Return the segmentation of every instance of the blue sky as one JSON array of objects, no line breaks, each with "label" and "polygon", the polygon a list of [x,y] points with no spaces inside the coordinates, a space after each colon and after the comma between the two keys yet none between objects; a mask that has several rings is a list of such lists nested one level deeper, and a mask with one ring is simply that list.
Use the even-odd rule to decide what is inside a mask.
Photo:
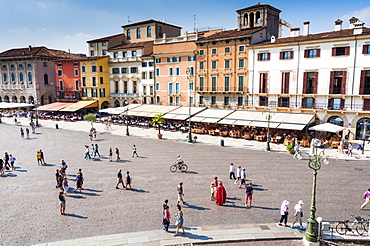
[{"label": "blue sky", "polygon": [[[128,17],[133,23],[149,19],[164,20],[168,23],[183,27],[183,31],[193,31],[194,25],[194,15],[196,15],[196,27],[200,29],[219,27],[226,29],[231,29],[237,26],[236,10],[257,4],[259,1],[223,0],[186,0],[182,1],[176,0],[38,0],[0,0],[0,52],[16,47],[39,46],[43,45],[53,49],[69,50],[75,53],[86,53],[87,48],[86,41],[95,38],[116,34],[122,32],[121,26],[128,23]],[[370,2],[363,0],[316,0],[306,1],[271,0],[260,3],[272,5],[282,11],[280,17],[294,26],[303,28],[303,21],[310,21],[310,33],[314,33],[333,30],[335,20],[342,19],[344,28],[348,28],[348,19],[354,16],[365,22],[365,26],[370,26]],[[288,35],[287,29],[284,34]]]}]

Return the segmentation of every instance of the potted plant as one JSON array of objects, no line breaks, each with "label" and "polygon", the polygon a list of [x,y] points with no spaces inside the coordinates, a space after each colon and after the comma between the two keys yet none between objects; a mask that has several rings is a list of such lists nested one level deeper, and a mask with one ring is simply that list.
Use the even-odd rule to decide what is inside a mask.
[{"label": "potted plant", "polygon": [[154,126],[157,125],[158,127],[158,133],[157,135],[158,139],[162,139],[162,135],[160,131],[160,125],[164,123],[165,121],[163,117],[163,114],[156,114],[154,118],[152,120]]},{"label": "potted plant", "polygon": [[287,145],[287,149],[289,153],[294,154],[295,152],[295,141],[290,141],[292,142]]}]

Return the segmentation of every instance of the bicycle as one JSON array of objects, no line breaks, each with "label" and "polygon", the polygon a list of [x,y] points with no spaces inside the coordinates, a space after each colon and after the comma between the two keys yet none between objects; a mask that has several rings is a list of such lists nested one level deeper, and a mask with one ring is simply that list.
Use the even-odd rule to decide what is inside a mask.
[{"label": "bicycle", "polygon": [[356,218],[354,219],[356,220],[349,225],[349,220],[347,220],[339,222],[338,223],[336,226],[336,232],[341,235],[345,235],[348,231],[350,231],[354,233],[355,229],[359,235],[363,235],[365,231],[365,227],[363,221],[363,219],[359,216],[355,216],[352,215],[350,216]]},{"label": "bicycle", "polygon": [[364,223],[364,229],[366,233],[370,231],[369,230],[370,218],[362,218],[362,222]]},{"label": "bicycle", "polygon": [[188,166],[184,163],[183,163],[179,165],[177,163],[175,164],[170,166],[170,171],[172,172],[176,172],[177,170],[181,170],[182,172],[186,172],[188,168]]}]

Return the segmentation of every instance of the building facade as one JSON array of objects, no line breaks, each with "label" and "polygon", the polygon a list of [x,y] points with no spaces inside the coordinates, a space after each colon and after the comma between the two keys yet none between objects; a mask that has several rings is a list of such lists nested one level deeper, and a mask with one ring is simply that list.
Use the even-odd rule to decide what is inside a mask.
[{"label": "building facade", "polygon": [[87,41],[88,45],[88,56],[94,57],[95,56],[104,56],[108,55],[108,52],[109,48],[119,45],[125,42],[125,35],[122,33],[114,35],[105,37]]},{"label": "building facade", "polygon": [[56,85],[56,101],[61,102],[76,102],[82,99],[81,92],[81,80],[80,59],[64,59],[55,61]]}]

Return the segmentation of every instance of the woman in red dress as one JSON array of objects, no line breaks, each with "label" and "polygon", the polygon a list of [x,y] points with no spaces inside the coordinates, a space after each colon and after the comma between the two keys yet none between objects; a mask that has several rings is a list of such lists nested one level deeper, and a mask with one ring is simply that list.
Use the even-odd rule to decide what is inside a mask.
[{"label": "woman in red dress", "polygon": [[224,188],[222,180],[219,180],[219,186],[217,187],[216,198],[216,205],[221,205],[225,204],[226,196],[227,195],[226,192],[225,188]]}]

